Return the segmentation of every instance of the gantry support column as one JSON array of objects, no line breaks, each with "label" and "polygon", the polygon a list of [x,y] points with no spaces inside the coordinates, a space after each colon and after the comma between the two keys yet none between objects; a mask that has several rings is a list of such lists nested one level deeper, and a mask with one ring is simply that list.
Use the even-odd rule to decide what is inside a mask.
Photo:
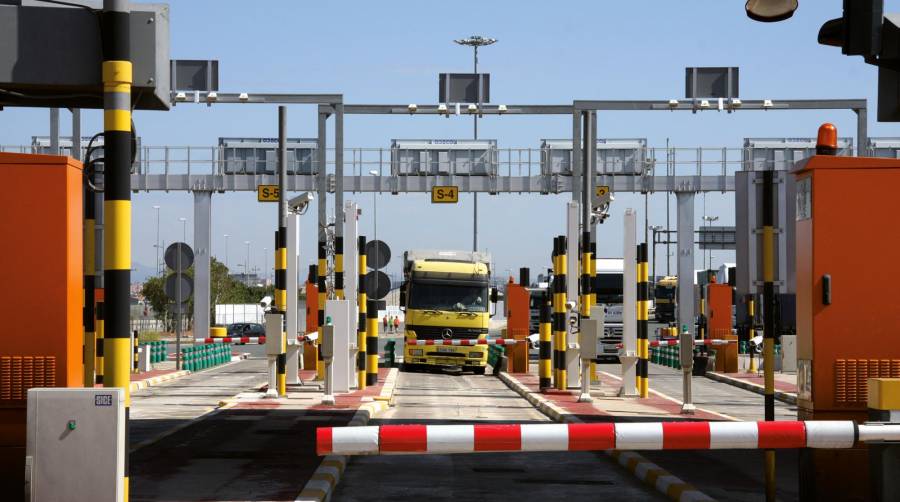
[{"label": "gantry support column", "polygon": [[677,315],[680,337],[680,356],[683,374],[683,402],[682,413],[693,413],[695,409],[691,397],[691,374],[693,363],[693,340],[695,311],[694,290],[694,204],[695,193],[691,192],[676,192],[677,212],[677,225],[678,317]]},{"label": "gantry support column", "polygon": [[335,235],[334,248],[334,273],[335,295],[337,299],[345,299],[344,246],[344,215],[343,186],[344,182],[343,171],[343,104],[335,104],[335,186],[334,209]]},{"label": "gantry support column", "polygon": [[193,244],[194,258],[194,330],[195,338],[205,338],[209,336],[211,321],[210,317],[211,303],[211,201],[212,191],[194,191],[194,211],[193,226],[194,240]]},{"label": "gantry support column", "polygon": [[[287,176],[287,111],[286,106],[278,106],[278,179],[279,195],[278,204],[277,227],[275,234],[275,257],[274,261],[275,273],[275,310],[282,315],[282,323],[288,307],[286,286],[287,276],[287,190],[286,182]],[[280,352],[276,357],[277,381],[277,391],[279,396],[286,396],[287,371],[287,337],[283,336],[284,342],[280,348]],[[285,326],[281,325],[278,330],[283,330]]]},{"label": "gantry support column", "polygon": [[623,333],[623,350],[620,355],[621,373],[621,385],[618,394],[624,397],[634,397],[639,395],[640,383],[639,374],[637,370],[637,363],[639,352],[637,337],[637,285],[636,224],[636,213],[634,209],[629,208],[624,211],[623,227],[623,307],[622,311]]},{"label": "gantry support column", "polygon": [[122,500],[129,500],[129,432],[131,359],[130,304],[131,252],[131,141],[132,137],[131,104],[132,64],[130,60],[130,16],[128,0],[104,0],[101,21],[103,63],[102,76],[104,95],[104,147],[105,169],[104,205],[107,231],[104,246],[105,266],[104,273],[106,309],[105,313],[104,365],[104,387],[120,387],[124,393],[125,416],[124,437],[120,443],[124,448],[123,489]]}]

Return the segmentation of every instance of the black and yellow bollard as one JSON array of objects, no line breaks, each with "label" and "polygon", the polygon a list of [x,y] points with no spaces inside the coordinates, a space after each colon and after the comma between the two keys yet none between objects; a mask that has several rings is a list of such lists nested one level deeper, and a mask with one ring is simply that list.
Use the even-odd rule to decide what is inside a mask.
[{"label": "black and yellow bollard", "polygon": [[637,278],[636,305],[637,351],[638,358],[636,370],[638,391],[641,398],[649,398],[649,350],[648,327],[649,305],[649,286],[647,252],[647,243],[640,243],[637,248],[637,264],[636,268]]},{"label": "black and yellow bollard", "polygon": [[367,300],[367,309],[366,313],[367,317],[366,343],[367,351],[366,382],[368,386],[377,385],[378,381],[378,302],[375,300]]},{"label": "black and yellow bollard", "polygon": [[334,280],[335,294],[336,298],[340,300],[345,298],[344,287],[343,239],[343,237],[336,235],[334,239],[335,252],[334,259]]},{"label": "black and yellow bollard", "polygon": [[95,308],[95,327],[96,331],[95,336],[96,341],[95,348],[95,384],[104,384],[104,371],[105,367],[104,352],[105,318],[104,312],[105,306],[103,295],[104,290],[100,288],[95,290],[96,299]]},{"label": "black and yellow bollard", "polygon": [[[589,263],[589,279],[590,283],[589,300],[591,308],[597,304],[597,298],[595,286],[596,282],[596,242],[591,241],[590,246],[591,257]],[[591,383],[600,384],[597,371],[597,361],[590,361],[590,371]]]},{"label": "black and yellow bollard", "polygon": [[[747,295],[747,307],[750,326],[749,331],[748,340],[753,340],[756,335],[755,301],[753,295]],[[757,361],[755,355],[755,349],[748,342],[747,347],[749,354],[749,362],[748,373],[756,374],[758,372]]]},{"label": "black and yellow bollard", "polygon": [[367,385],[367,302],[367,297],[365,287],[365,275],[367,267],[367,258],[365,250],[366,246],[366,236],[358,236],[358,308],[359,312],[358,317],[357,342],[358,347],[357,366],[357,383],[359,391],[365,389]]},{"label": "black and yellow bollard", "polygon": [[[275,247],[275,307],[283,316],[287,310],[287,245],[287,230],[286,226],[280,226],[276,232]],[[278,395],[282,397],[286,396],[286,354],[287,348],[286,346],[287,338],[285,335],[281,351],[276,357],[276,379]]]},{"label": "black and yellow bollard", "polygon": [[324,380],[325,376],[325,367],[321,347],[323,336],[323,327],[325,323],[325,305],[327,297],[327,288],[326,284],[327,262],[326,245],[325,241],[318,241],[318,279],[317,283],[318,291],[318,337],[316,341],[317,351],[317,363],[316,365],[317,379]]},{"label": "black and yellow bollard", "polygon": [[566,282],[567,262],[566,255],[567,241],[565,236],[558,236],[554,242],[554,274],[553,297],[554,363],[555,389],[564,390],[568,388],[567,381],[566,356],[567,346],[566,305],[567,301]]},{"label": "black and yellow bollard", "polygon": [[84,264],[84,296],[83,319],[84,334],[83,347],[83,383],[84,387],[93,387],[95,382],[96,327],[95,316],[95,247],[96,207],[94,195],[85,182],[84,197],[84,234],[83,238],[84,244],[83,248],[84,252],[83,260]]},{"label": "black and yellow bollard", "polygon": [[133,373],[139,373],[139,335],[137,330],[134,330],[132,340],[132,356],[133,360],[132,369]]},{"label": "black and yellow bollard", "polygon": [[123,390],[125,407],[123,500],[129,500],[129,456],[130,374],[130,299],[131,255],[131,151],[132,138],[131,101],[132,65],[130,58],[130,17],[127,0],[105,0],[101,21],[103,64],[101,70],[104,95],[104,216],[105,224],[104,253],[105,322],[104,345],[104,368],[103,383],[105,387],[117,387]]},{"label": "black and yellow bollard", "polygon": [[551,339],[552,333],[551,320],[552,308],[550,302],[545,302],[540,306],[539,319],[539,388],[542,390],[547,389],[552,387],[552,366],[551,362],[552,350],[552,344]]}]

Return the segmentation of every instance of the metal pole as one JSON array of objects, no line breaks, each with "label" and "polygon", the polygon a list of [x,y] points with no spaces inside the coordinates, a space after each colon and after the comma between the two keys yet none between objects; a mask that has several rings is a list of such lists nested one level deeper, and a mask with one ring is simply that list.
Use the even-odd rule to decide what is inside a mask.
[{"label": "metal pole", "polygon": [[[287,259],[287,191],[286,187],[287,171],[287,110],[286,106],[278,106],[278,184],[279,188],[278,215],[275,249],[275,308],[281,315],[281,325],[277,327],[280,332],[284,332],[284,321],[287,308],[286,287],[287,275],[286,271]],[[277,392],[279,396],[286,396],[286,370],[287,360],[285,343],[282,344],[276,357],[276,374]],[[266,261],[265,266],[266,279],[268,274],[268,255],[264,253]]]},{"label": "metal pole", "polygon": [[[473,192],[473,251],[478,251],[478,201],[477,192]],[[477,77],[478,69],[478,46],[474,44],[474,72]],[[474,127],[474,139],[478,140],[478,113],[473,115]],[[476,90],[479,101],[477,105],[480,111],[481,106],[480,98],[481,94],[480,81]]]},{"label": "metal pole", "polygon": [[229,234],[224,234],[225,245],[224,262],[224,264],[227,271],[228,268],[228,240]]},{"label": "metal pole", "polygon": [[[132,70],[130,42],[130,16],[128,0],[104,0],[101,21],[103,62],[101,71],[104,90],[104,145],[105,171],[104,196],[105,216],[109,224],[108,237],[106,241],[104,278],[106,298],[104,353],[105,357],[104,387],[121,387],[124,395],[125,419],[123,444],[125,458],[129,455],[128,438],[129,434],[131,355],[130,330],[131,228],[131,96]],[[123,478],[123,500],[129,500],[128,487],[129,471],[126,459]]]},{"label": "metal pole", "polygon": [[[765,421],[774,421],[774,354],[775,330],[774,259],[775,248],[774,235],[774,195],[773,180],[774,174],[772,170],[765,170],[763,174],[763,269],[764,361],[764,393]],[[766,498],[767,502],[774,502],[776,498],[775,459],[775,451],[771,449],[765,451],[765,470]]]},{"label": "metal pole", "polygon": [[[671,276],[671,264],[670,233],[671,229],[670,224],[670,200],[671,192],[667,190],[665,195],[666,199],[666,276]],[[669,166],[672,161],[670,158],[671,151],[669,145],[669,137],[666,140],[666,163],[667,177],[671,176]]]},{"label": "metal pole", "polygon": [[72,119],[72,146],[70,155],[73,159],[81,161],[82,159],[81,144],[81,118],[80,109],[76,108],[71,109]]},{"label": "metal pole", "polygon": [[59,108],[50,108],[50,144],[49,149],[51,155],[60,155],[59,132]]},{"label": "metal pole", "polygon": [[344,200],[343,196],[344,186],[343,157],[343,104],[335,104],[335,194],[334,207],[335,221],[334,233],[335,237],[334,244],[335,249],[334,276],[336,299],[345,299],[344,248]]},{"label": "metal pole", "polygon": [[160,257],[159,259],[160,249],[160,206],[156,205],[157,206],[153,206],[156,211],[157,222],[156,223],[156,273],[157,277],[160,276]]}]

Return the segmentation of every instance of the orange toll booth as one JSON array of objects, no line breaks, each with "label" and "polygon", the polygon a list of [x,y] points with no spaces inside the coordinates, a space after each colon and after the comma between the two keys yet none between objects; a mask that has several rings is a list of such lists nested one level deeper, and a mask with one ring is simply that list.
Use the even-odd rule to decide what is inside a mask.
[{"label": "orange toll booth", "polygon": [[[518,340],[526,340],[529,335],[531,314],[530,309],[530,293],[527,288],[529,281],[529,271],[526,267],[520,270],[520,284],[515,284],[511,276],[509,280],[504,298],[507,321],[506,337]],[[506,352],[508,356],[507,369],[508,373],[527,373],[529,369],[529,344],[523,341],[506,347]]]},{"label": "orange toll booth", "polygon": [[[83,289],[83,251],[82,164],[70,158],[59,156],[0,153],[0,175],[4,188],[3,208],[0,212],[0,235],[4,235],[2,284],[0,291],[0,313],[8,326],[0,334],[0,493],[21,493],[26,437],[26,393],[31,387],[80,387],[83,383],[83,346],[82,323]],[[11,485],[16,491],[6,490]]]},{"label": "orange toll booth", "polygon": [[738,369],[738,351],[737,336],[732,333],[732,310],[733,288],[727,284],[709,283],[706,288],[707,338],[716,339],[735,340],[731,344],[716,346],[715,371],[730,373],[736,373]]},{"label": "orange toll booth", "polygon": [[[900,185],[900,159],[839,157],[818,155],[797,164],[794,171],[796,182],[796,300],[798,383],[798,419],[805,420],[867,419],[867,379],[878,377],[900,377],[900,312],[890,277],[893,269],[900,260],[900,234],[895,230],[898,206],[897,189]],[[801,450],[800,484],[802,500],[869,500],[868,452],[862,446],[849,450]]]},{"label": "orange toll booth", "polygon": [[[317,333],[318,327],[318,288],[316,283],[317,279],[317,265],[310,265],[308,278],[306,282],[306,299],[305,334],[309,335]],[[306,371],[317,367],[317,347],[316,343],[306,342],[303,348],[303,367]]]}]

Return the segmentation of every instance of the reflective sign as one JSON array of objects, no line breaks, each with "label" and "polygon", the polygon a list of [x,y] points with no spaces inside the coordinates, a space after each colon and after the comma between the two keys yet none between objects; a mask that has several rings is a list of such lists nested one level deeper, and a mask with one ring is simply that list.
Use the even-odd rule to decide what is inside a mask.
[{"label": "reflective sign", "polygon": [[279,189],[277,185],[259,185],[257,190],[259,202],[279,202]]},{"label": "reflective sign", "polygon": [[431,192],[431,203],[458,203],[459,197],[459,190],[457,186],[433,186]]}]

